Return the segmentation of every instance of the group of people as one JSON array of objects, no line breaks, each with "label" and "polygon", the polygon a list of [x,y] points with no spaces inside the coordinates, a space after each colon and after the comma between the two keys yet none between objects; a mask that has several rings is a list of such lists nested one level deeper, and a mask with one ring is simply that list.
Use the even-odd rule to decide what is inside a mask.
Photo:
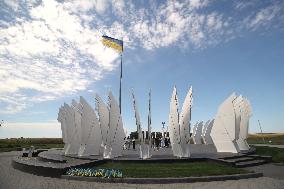
[{"label": "group of people", "polygon": [[[159,148],[165,148],[163,147],[167,148],[170,147],[170,138],[168,137],[160,138],[156,137],[158,138],[152,138],[151,141],[151,148],[154,148],[154,150],[159,150]],[[125,139],[124,149],[129,150],[131,149],[136,150],[136,146],[138,142],[137,139],[133,138],[132,139],[128,136],[126,140]]]}]

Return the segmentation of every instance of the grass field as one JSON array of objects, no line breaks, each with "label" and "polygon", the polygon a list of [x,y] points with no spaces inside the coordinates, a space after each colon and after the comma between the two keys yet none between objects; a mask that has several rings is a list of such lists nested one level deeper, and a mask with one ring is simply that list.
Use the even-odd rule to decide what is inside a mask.
[{"label": "grass field", "polygon": [[0,152],[17,151],[23,150],[21,149],[24,148],[29,148],[30,146],[34,146],[36,149],[41,148],[61,148],[64,146],[61,138],[19,138],[17,139],[0,139]]},{"label": "grass field", "polygon": [[284,163],[284,149],[280,148],[271,147],[261,146],[254,146],[256,149],[256,154],[261,155],[263,155],[272,156],[272,160],[273,162],[277,162]]},{"label": "grass field", "polygon": [[247,140],[249,144],[271,144],[280,145],[284,145],[284,133],[266,133],[262,134],[250,134]]},{"label": "grass field", "polygon": [[219,164],[214,162],[187,162],[165,163],[126,163],[108,162],[95,168],[111,168],[120,169],[123,173],[123,177],[146,178],[153,177],[151,178],[172,177],[180,177],[201,176],[218,175],[246,173],[250,172],[247,170],[241,169],[228,166]]},{"label": "grass field", "polygon": [[[61,138],[19,138],[17,139],[0,139],[0,152],[13,151],[23,150],[21,149],[23,148],[27,148],[31,146],[35,146],[35,148],[62,148],[63,146],[63,142]],[[251,144],[280,144],[284,145],[284,133],[273,133],[269,134],[250,134],[248,139],[248,143]],[[264,137],[264,142],[263,140]]]}]

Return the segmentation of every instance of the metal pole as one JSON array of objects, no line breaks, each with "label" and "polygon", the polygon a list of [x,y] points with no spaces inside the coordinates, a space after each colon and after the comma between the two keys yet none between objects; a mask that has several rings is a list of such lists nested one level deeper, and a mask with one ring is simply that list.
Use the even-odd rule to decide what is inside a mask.
[{"label": "metal pole", "polygon": [[259,119],[258,122],[260,129],[263,141],[264,144],[265,142],[265,138],[264,140],[263,133],[262,129]]},{"label": "metal pole", "polygon": [[122,89],[121,91],[122,83],[122,52],[120,55],[121,59],[120,66],[120,81],[119,96],[119,101],[120,115],[121,113],[121,93]]}]

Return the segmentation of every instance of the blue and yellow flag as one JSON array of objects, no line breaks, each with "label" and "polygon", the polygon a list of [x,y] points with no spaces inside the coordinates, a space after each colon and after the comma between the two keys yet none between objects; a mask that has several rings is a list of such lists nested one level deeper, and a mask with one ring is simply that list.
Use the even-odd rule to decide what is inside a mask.
[{"label": "blue and yellow flag", "polygon": [[123,50],[123,42],[124,41],[120,40],[106,36],[104,36],[106,35],[102,36],[102,42],[104,45],[114,49],[118,51],[118,52],[122,52]]}]

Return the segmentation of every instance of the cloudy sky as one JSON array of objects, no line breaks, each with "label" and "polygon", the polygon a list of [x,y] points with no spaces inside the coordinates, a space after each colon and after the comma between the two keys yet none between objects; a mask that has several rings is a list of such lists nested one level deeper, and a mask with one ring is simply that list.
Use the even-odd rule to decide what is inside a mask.
[{"label": "cloudy sky", "polygon": [[57,122],[58,108],[65,102],[70,103],[73,98],[77,99],[82,95],[94,108],[95,104],[94,94],[99,93],[105,100],[110,89],[118,97],[119,77],[119,54],[101,44],[100,38],[103,34],[124,40],[123,65],[122,111],[124,126],[130,131],[136,129],[130,91],[134,88],[143,126],[146,127],[147,119],[147,92],[152,88],[152,117],[154,130],[160,130],[162,121],[168,122],[169,102],[173,86],[177,86],[180,104],[182,104],[187,91],[192,84],[194,93],[194,103],[192,117],[192,123],[213,118],[221,102],[233,92],[244,95],[250,100],[253,110],[253,116],[250,123],[250,132],[260,132],[256,120],[260,120],[265,132],[284,132],[284,11],[284,4],[282,0],[268,1],[253,0],[249,1],[196,0],[174,1],[162,1],[82,0],[58,1],[52,0],[34,1],[0,0],[0,120],[4,120],[4,125],[0,129],[0,138],[13,137],[61,137],[60,126]]}]

